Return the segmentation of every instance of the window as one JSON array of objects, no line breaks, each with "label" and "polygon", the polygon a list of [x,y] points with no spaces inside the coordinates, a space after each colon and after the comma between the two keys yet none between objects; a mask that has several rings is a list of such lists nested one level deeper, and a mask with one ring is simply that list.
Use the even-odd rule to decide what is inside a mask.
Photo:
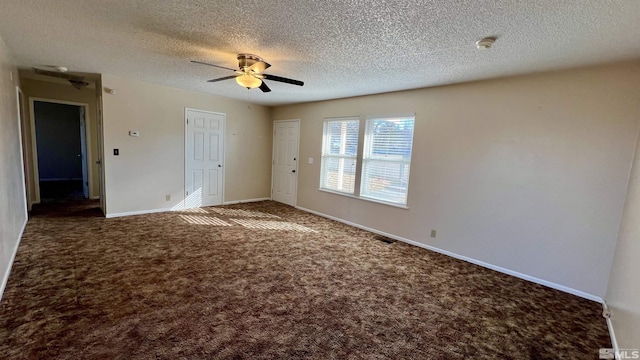
[{"label": "window", "polygon": [[[358,117],[325,119],[323,131],[320,189],[368,200],[406,208],[407,202],[409,177],[414,129],[415,115],[405,116],[368,116],[362,130]],[[359,147],[358,140],[364,138],[364,145]]]},{"label": "window", "polygon": [[355,188],[359,126],[359,118],[343,118],[341,119],[326,119],[324,123],[321,168],[321,173],[320,188],[327,190],[340,192],[348,194],[354,194]]},{"label": "window", "polygon": [[362,197],[406,206],[414,126],[414,117],[401,117],[397,118],[367,118],[365,130],[360,196]]}]

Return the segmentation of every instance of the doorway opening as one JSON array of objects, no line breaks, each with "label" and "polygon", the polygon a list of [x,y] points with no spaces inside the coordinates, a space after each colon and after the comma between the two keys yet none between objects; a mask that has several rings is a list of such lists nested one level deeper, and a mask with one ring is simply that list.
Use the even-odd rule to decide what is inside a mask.
[{"label": "doorway opening", "polygon": [[87,128],[86,114],[88,105],[82,104],[40,99],[31,99],[34,174],[36,194],[36,202],[55,202],[69,200],[87,199],[89,195]]}]

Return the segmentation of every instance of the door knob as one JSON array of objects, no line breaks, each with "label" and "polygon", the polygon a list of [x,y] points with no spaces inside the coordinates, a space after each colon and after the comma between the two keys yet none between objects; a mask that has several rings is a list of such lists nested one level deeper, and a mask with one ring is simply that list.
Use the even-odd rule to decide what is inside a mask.
[{"label": "door knob", "polygon": [[218,167],[222,167],[222,165],[220,164],[218,164]]},{"label": "door knob", "polygon": [[295,173],[296,171],[297,170],[292,170],[292,173]]}]

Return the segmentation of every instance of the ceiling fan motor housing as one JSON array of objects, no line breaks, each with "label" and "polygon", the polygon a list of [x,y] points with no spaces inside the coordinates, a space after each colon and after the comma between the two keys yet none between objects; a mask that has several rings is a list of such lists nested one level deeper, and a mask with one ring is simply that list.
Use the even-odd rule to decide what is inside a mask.
[{"label": "ceiling fan motor housing", "polygon": [[264,61],[259,56],[250,54],[239,54],[237,57],[238,62],[241,69],[247,68],[251,66],[257,62]]}]

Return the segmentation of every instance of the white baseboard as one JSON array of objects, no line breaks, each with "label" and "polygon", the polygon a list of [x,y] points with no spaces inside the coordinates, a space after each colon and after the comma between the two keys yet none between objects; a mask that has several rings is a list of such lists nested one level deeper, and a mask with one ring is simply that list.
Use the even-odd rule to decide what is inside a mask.
[{"label": "white baseboard", "polygon": [[153,213],[166,212],[172,211],[172,209],[170,208],[161,208],[163,209],[158,209],[144,210],[127,212],[117,213],[111,213],[106,215],[106,218],[124,217],[125,216],[140,215]]},{"label": "white baseboard", "polygon": [[[176,211],[180,211],[183,209],[178,206],[171,208],[166,208],[146,210],[135,211],[118,213],[111,213],[106,215],[106,218],[111,218],[138,215],[156,213],[163,212]],[[248,199],[232,201],[224,202],[223,205],[237,204],[244,203],[255,202],[269,200],[269,198],[256,198],[252,199]]]},{"label": "white baseboard", "polygon": [[12,267],[16,255],[25,229],[29,218],[25,218],[25,220],[19,233],[17,241],[12,253],[11,257],[0,284],[0,302],[7,284]]},{"label": "white baseboard", "polygon": [[91,201],[92,200],[95,200],[100,199],[100,196],[98,195],[96,196],[90,196]]},{"label": "white baseboard", "polygon": [[461,255],[426,244],[387,233],[351,222],[329,215],[302,207],[296,206],[297,209],[346,224],[358,228],[387,237],[442,254],[496,271],[522,279],[561,291],[587,299],[601,303],[604,301],[601,297],[578,290],[521,273]]},{"label": "white baseboard", "polygon": [[604,299],[602,303],[603,309],[603,314],[607,314],[605,316],[608,329],[612,345],[616,358],[619,359],[619,351],[620,351],[615,334],[612,321],[612,317],[613,315],[607,304]]},{"label": "white baseboard", "polygon": [[255,202],[270,200],[270,198],[269,197],[266,197],[262,198],[258,198],[241,200],[227,201],[223,202],[223,205],[227,205],[244,203]]}]

